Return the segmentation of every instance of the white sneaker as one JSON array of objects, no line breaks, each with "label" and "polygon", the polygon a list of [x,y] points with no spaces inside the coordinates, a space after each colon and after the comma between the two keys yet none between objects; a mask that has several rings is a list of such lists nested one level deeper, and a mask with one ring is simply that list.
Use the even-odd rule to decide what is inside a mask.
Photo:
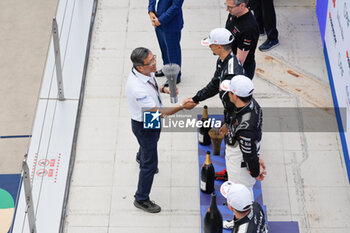
[{"label": "white sneaker", "polygon": [[226,229],[233,229],[234,225],[234,221],[232,220],[224,220],[223,223],[223,228]]}]

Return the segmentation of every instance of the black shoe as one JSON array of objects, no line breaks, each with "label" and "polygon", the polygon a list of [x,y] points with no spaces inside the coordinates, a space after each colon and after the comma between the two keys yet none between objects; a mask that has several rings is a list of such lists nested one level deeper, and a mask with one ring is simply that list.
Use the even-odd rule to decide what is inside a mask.
[{"label": "black shoe", "polygon": [[274,40],[271,40],[267,39],[263,44],[259,46],[259,50],[263,52],[270,50],[278,45],[279,45],[279,41],[278,39]]},{"label": "black shoe", "polygon": [[[168,87],[169,86],[168,79],[163,85],[164,87]],[[179,84],[181,81],[181,77],[178,78],[176,83]]]},{"label": "black shoe", "polygon": [[[136,161],[139,165],[140,163],[140,158],[139,160],[136,156]],[[155,174],[159,173],[159,169],[158,167],[155,173]]]},{"label": "black shoe", "polygon": [[157,213],[161,211],[161,207],[153,202],[153,201],[148,200],[148,201],[139,202],[136,200],[134,200],[134,206],[147,212],[152,213]]},{"label": "black shoe", "polygon": [[162,70],[159,70],[155,72],[155,76],[157,77],[161,77],[165,76]]}]

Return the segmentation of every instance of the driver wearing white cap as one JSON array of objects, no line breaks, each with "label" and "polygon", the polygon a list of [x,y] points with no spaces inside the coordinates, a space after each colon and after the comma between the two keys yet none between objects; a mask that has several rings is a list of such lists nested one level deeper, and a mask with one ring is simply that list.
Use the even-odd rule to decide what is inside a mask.
[{"label": "driver wearing white cap", "polygon": [[[253,83],[248,77],[241,75],[237,75],[230,80],[226,80],[221,83],[220,88],[222,91],[226,91],[224,95],[228,95],[230,100],[235,106],[234,112],[231,121],[226,128],[224,127],[220,129],[221,133],[227,134],[225,156],[228,180],[238,184],[242,184],[246,186],[250,192],[251,197],[253,198],[253,186],[257,180],[262,181],[266,174],[264,162],[260,156],[259,158],[260,143],[262,135],[262,111],[259,105],[252,96],[254,89]],[[224,227],[231,229],[232,225],[224,224]]]},{"label": "driver wearing white cap", "polygon": [[234,40],[232,33],[228,30],[224,28],[215,28],[210,32],[209,36],[201,41],[202,45],[210,48],[214,55],[219,56],[217,60],[215,72],[211,80],[207,85],[197,92],[195,96],[186,99],[190,102],[198,103],[214,96],[219,93],[219,96],[223,103],[224,109],[225,122],[228,123],[229,118],[228,116],[232,113],[234,108],[234,104],[230,102],[228,96],[223,96],[224,92],[221,92],[219,88],[221,83],[225,80],[229,80],[236,75],[244,74],[244,70],[240,62],[237,58],[232,52],[231,48],[231,44]]},{"label": "driver wearing white cap", "polygon": [[240,184],[236,184],[230,181],[225,181],[222,185],[220,189],[221,194],[227,199],[227,203],[228,207],[234,214],[234,218],[232,221],[233,224],[232,229],[232,233],[267,233],[268,231],[265,221],[265,215],[260,204],[256,202],[254,202],[250,192],[244,185]]}]

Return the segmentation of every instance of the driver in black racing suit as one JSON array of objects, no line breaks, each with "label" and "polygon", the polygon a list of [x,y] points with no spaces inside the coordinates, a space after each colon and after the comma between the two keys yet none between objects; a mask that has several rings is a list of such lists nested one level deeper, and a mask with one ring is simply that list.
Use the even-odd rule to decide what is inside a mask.
[{"label": "driver in black racing suit", "polygon": [[267,233],[268,231],[265,220],[265,215],[260,203],[254,202],[247,187],[241,184],[237,184],[230,181],[226,181],[221,185],[220,190],[221,194],[227,199],[227,204],[229,209],[234,212],[234,225],[231,233]]},{"label": "driver in black racing suit", "polygon": [[219,96],[222,101],[224,108],[225,122],[229,123],[230,112],[232,113],[234,109],[234,104],[230,102],[228,95],[224,95],[225,91],[219,91],[220,83],[225,80],[230,80],[234,75],[244,74],[244,70],[241,64],[231,50],[231,44],[234,40],[233,36],[231,32],[224,28],[216,28],[211,31],[209,36],[201,41],[202,46],[209,46],[212,51],[214,55],[218,55],[219,57],[216,64],[216,70],[213,77],[209,83],[203,88],[197,92],[195,96],[187,98],[188,101],[193,101],[194,103],[198,103],[207,99],[214,96],[219,93]]},{"label": "driver in black racing suit", "polygon": [[[238,75],[229,80],[223,81],[220,86],[221,90],[226,90],[225,95],[229,96],[230,100],[235,106],[234,112],[231,116],[231,120],[227,130],[220,132],[228,135],[226,143],[225,156],[228,180],[236,183],[245,185],[250,192],[252,200],[253,198],[253,186],[257,180],[262,181],[266,173],[263,161],[259,155],[260,145],[262,134],[262,111],[259,105],[252,96],[254,89],[253,82],[247,77],[242,75]],[[233,225],[233,221],[223,221],[223,227],[227,229],[232,229]]]}]

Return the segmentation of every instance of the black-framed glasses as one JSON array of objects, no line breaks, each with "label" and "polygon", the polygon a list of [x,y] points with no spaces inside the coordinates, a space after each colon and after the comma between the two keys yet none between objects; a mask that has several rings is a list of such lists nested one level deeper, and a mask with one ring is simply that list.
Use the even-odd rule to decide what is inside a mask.
[{"label": "black-framed glasses", "polygon": [[156,63],[156,55],[153,55],[153,57],[148,64],[144,64],[143,66],[147,66],[152,65]]},{"label": "black-framed glasses", "polygon": [[230,11],[235,8],[239,6],[240,4],[232,6],[228,6],[225,2],[224,4],[229,11]]}]

